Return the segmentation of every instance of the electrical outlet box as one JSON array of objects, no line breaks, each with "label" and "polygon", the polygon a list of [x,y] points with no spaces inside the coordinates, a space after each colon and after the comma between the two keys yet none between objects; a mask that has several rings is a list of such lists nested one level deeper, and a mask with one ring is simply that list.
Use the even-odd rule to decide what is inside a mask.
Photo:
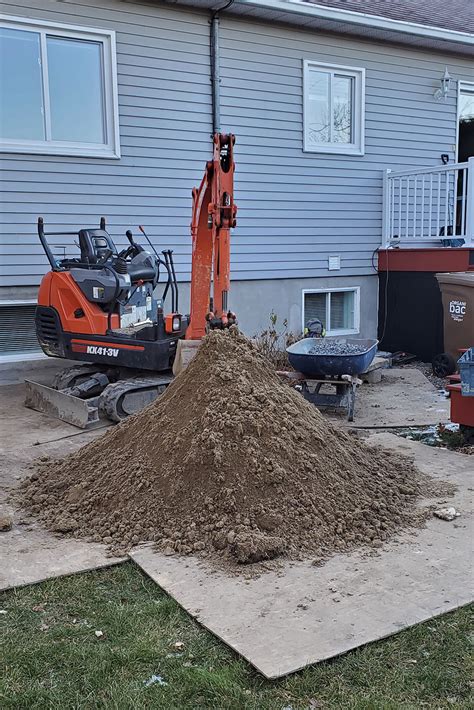
[{"label": "electrical outlet box", "polygon": [[340,265],[340,255],[333,255],[328,257],[328,270],[340,270],[341,266]]}]

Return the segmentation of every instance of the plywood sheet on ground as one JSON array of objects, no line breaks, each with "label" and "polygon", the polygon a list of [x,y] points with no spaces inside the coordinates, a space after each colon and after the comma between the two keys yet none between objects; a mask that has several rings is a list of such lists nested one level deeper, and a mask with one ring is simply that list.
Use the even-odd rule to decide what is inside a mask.
[{"label": "plywood sheet on ground", "polygon": [[[382,369],[382,382],[374,384],[363,384],[357,388],[354,421],[350,426],[361,428],[418,427],[432,425],[449,421],[449,400],[437,390],[419,370],[407,368]],[[343,412],[338,412],[336,417],[328,415],[342,424],[348,424]]]},{"label": "plywood sheet on ground", "polygon": [[227,575],[194,558],[170,557],[155,553],[147,546],[135,549],[131,555],[137,564],[201,623],[244,657],[268,678],[276,678],[300,669],[305,666],[337,655],[468,603],[472,600],[471,572],[472,550],[472,503],[470,490],[473,458],[461,454],[435,449],[385,433],[371,435],[369,440],[414,456],[418,467],[426,473],[456,483],[458,491],[448,502],[460,510],[462,516],[452,523],[432,518],[425,529],[401,537],[374,556],[363,552],[335,556],[322,567],[312,566],[310,562],[287,564],[280,570],[268,572],[255,579]]},{"label": "plywood sheet on ground", "polygon": [[0,557],[1,561],[0,572],[0,590],[39,582],[52,578],[91,570],[111,565],[124,560],[117,558],[108,557],[105,546],[79,540],[61,539],[36,526],[25,526],[16,524],[10,532],[0,533]]},{"label": "plywood sheet on ground", "polygon": [[0,430],[0,507],[7,512],[13,512],[14,524],[11,531],[0,533],[0,589],[38,582],[49,578],[111,565],[121,560],[107,556],[106,548],[102,545],[57,537],[33,522],[23,524],[21,512],[15,510],[9,501],[9,495],[25,476],[31,473],[29,466],[34,459],[43,455],[62,456],[75,450],[103,432],[96,430],[92,432],[79,432],[76,428],[27,409],[23,408],[23,386],[14,385],[0,387],[0,415],[2,423]]}]

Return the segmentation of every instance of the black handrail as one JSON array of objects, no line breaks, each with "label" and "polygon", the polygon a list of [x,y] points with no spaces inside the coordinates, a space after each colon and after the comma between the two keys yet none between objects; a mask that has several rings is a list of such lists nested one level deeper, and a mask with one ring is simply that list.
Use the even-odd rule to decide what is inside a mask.
[{"label": "black handrail", "polygon": [[[42,217],[38,217],[37,223],[38,235],[46,255],[53,271],[65,271],[64,267],[60,266],[47,241],[46,236],[78,236],[78,231],[44,231],[44,220]],[[97,266],[95,265],[78,261],[73,264],[79,268],[97,268]],[[105,230],[106,224],[105,217],[100,217],[100,229]],[[69,261],[65,259],[61,261]],[[102,264],[98,266],[101,268]]]},{"label": "black handrail", "polygon": [[[37,223],[38,234],[45,253],[53,271],[58,271],[62,270],[59,265],[52,252],[46,239],[44,228],[44,221],[42,217],[39,217]],[[77,237],[77,232],[50,232],[47,234],[60,235],[76,235]]]}]

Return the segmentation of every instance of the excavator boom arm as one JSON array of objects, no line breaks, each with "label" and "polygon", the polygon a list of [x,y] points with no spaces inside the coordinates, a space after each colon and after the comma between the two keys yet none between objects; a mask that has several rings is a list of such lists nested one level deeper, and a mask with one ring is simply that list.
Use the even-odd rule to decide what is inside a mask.
[{"label": "excavator boom arm", "polygon": [[230,284],[230,229],[236,226],[236,208],[233,197],[233,179],[235,167],[233,157],[233,148],[236,136],[215,133],[213,141],[213,159],[207,162],[205,172],[199,188],[193,188],[192,221],[191,220],[192,253],[190,323],[186,333],[186,339],[193,340],[202,338],[205,334],[210,320],[215,326],[226,327],[228,319],[228,295]]}]

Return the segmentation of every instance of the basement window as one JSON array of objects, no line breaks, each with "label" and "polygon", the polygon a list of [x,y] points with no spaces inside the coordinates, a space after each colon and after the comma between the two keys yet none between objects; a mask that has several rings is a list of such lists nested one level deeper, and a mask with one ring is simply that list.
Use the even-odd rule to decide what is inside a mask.
[{"label": "basement window", "polygon": [[22,361],[42,357],[42,351],[36,336],[35,319],[36,301],[0,301],[0,361]]},{"label": "basement window", "polygon": [[360,287],[349,287],[326,290],[315,289],[303,290],[303,321],[302,326],[303,332],[309,320],[317,318],[323,323],[327,335],[332,336],[358,334],[360,327]]},{"label": "basement window", "polygon": [[365,72],[363,68],[347,67],[304,61],[304,151],[315,152],[360,155],[364,155],[364,126]]},{"label": "basement window", "polygon": [[88,157],[120,158],[116,78],[115,41],[114,32],[65,26],[54,23],[35,23],[17,18],[0,20],[0,91],[2,98],[0,106],[0,151],[5,152],[49,154]]}]

